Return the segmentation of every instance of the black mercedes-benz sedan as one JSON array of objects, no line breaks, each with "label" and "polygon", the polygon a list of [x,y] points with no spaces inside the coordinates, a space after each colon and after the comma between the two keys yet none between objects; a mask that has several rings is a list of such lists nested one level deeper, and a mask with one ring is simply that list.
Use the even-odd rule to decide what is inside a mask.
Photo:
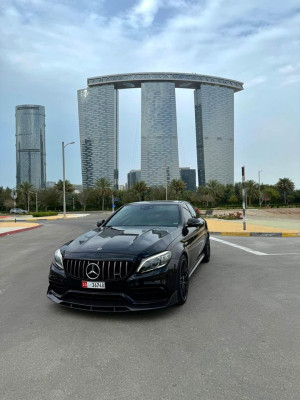
[{"label": "black mercedes-benz sedan", "polygon": [[50,269],[47,296],[53,301],[67,307],[92,311],[133,311],[163,308],[175,304],[183,305],[187,300],[189,285],[189,279],[201,261],[208,262],[210,258],[210,241],[206,222],[187,201],[152,201],[131,203],[122,207],[105,221],[97,222],[98,228],[89,232],[66,244],[56,251]]}]

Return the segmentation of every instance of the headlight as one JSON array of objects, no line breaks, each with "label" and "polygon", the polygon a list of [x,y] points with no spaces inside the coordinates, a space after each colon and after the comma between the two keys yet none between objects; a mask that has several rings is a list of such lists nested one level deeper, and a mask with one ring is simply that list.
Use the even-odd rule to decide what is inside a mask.
[{"label": "headlight", "polygon": [[163,252],[142,260],[137,270],[137,272],[143,273],[151,271],[160,268],[164,266],[168,263],[171,258],[171,254],[172,255],[170,251],[167,251]]},{"label": "headlight", "polygon": [[54,262],[56,266],[60,269],[64,269],[63,263],[63,259],[60,249],[59,249],[55,251],[54,258]]}]

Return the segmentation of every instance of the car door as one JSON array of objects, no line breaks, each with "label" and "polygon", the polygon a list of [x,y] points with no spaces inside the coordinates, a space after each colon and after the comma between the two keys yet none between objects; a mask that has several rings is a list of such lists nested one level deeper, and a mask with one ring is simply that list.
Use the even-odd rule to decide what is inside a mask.
[{"label": "car door", "polygon": [[200,227],[188,227],[187,224],[188,219],[193,218],[190,210],[185,201],[182,205],[183,227],[183,235],[182,242],[186,252],[187,252],[189,264],[189,271],[191,271],[197,261],[197,259],[199,256],[199,235]]},{"label": "car door", "polygon": [[196,218],[204,222],[202,224],[197,231],[197,241],[196,239],[197,245],[197,254],[196,259],[199,259],[202,252],[204,248],[206,240],[207,233],[206,229],[205,222],[202,218],[199,218],[199,215],[195,210],[190,203],[186,203],[188,208],[191,213],[193,218]]}]

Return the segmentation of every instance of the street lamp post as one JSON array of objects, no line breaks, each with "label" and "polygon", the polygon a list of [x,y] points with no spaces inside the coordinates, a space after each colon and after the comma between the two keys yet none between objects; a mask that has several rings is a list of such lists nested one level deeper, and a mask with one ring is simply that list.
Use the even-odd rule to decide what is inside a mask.
[{"label": "street lamp post", "polygon": [[62,143],[62,152],[63,170],[63,208],[64,218],[66,218],[66,203],[65,186],[65,160],[64,151],[65,147],[71,144],[73,144],[76,142],[70,142],[66,144],[65,145],[63,141]]},{"label": "street lamp post", "polygon": [[260,187],[260,175],[262,171],[263,170],[258,170],[258,174],[259,184],[259,205],[261,208],[261,202],[262,204],[261,200]]}]

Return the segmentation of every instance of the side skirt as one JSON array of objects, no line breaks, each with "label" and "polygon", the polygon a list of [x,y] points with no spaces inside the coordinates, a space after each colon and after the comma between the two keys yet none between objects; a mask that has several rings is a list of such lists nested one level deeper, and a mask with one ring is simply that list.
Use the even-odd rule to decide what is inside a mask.
[{"label": "side skirt", "polygon": [[204,254],[201,254],[200,258],[196,263],[189,275],[189,279],[190,278],[203,259],[204,258]]}]

